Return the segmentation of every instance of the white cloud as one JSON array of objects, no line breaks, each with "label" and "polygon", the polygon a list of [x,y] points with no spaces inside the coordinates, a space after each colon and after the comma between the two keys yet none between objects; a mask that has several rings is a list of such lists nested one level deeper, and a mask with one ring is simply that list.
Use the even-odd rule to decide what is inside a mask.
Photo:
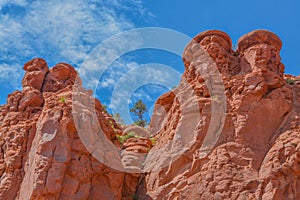
[{"label": "white cloud", "polygon": [[149,101],[154,101],[154,99],[148,94],[143,90],[136,92],[133,94],[133,96],[136,100],[143,99],[147,99]]},{"label": "white cloud", "polygon": [[109,78],[105,79],[106,80],[100,82],[101,87],[105,88],[115,85],[116,81],[116,80],[112,78]]},{"label": "white cloud", "polygon": [[1,9],[4,5],[11,4],[21,6],[25,6],[26,4],[26,0],[0,0],[0,7]]},{"label": "white cloud", "polygon": [[[104,40],[114,34],[134,27],[134,22],[120,14],[118,14],[124,11],[144,12],[141,1],[131,0],[124,1],[122,0],[114,0],[110,1],[98,0],[84,1],[86,0],[68,1],[51,0],[52,1],[0,0],[0,56],[1,54],[0,62],[6,65],[2,68],[7,70],[9,65],[9,71],[21,74],[21,68],[15,68],[21,66],[30,59],[37,57],[42,57],[51,65],[61,62],[67,62],[73,65],[80,64],[89,53],[90,51]],[[97,80],[91,79],[91,84]],[[93,63],[91,66],[98,64]]]},{"label": "white cloud", "polygon": [[104,88],[113,89],[120,78],[129,71],[139,66],[139,64],[135,62],[127,62],[126,59],[119,59],[119,60],[115,62],[113,66],[108,68],[107,69],[103,75],[99,82],[98,88],[99,86],[102,87],[98,89]]},{"label": "white cloud", "polygon": [[[123,32],[122,34],[118,34],[113,36],[106,40],[91,51],[84,61],[81,65],[79,71],[83,80],[85,86],[91,88],[95,88],[96,85],[91,85],[89,79],[99,79],[105,74],[113,74],[113,76],[109,75],[111,78],[117,79],[129,70],[139,65],[138,64],[130,61],[130,59],[122,57],[126,53],[136,50],[142,42],[141,33]],[[110,67],[113,65],[113,68]]]},{"label": "white cloud", "polygon": [[174,69],[165,65],[160,64],[156,63],[151,63],[149,64],[141,65],[130,70],[125,73],[119,78],[114,86],[111,98],[110,107],[113,113],[119,112],[126,122],[131,123],[131,120],[128,108],[131,101],[135,101],[139,99],[145,100],[148,102],[153,102],[161,93],[166,92],[167,88],[171,89],[173,86],[177,85],[182,75]]},{"label": "white cloud", "polygon": [[[34,38],[38,38],[38,44],[40,41],[52,49],[56,49],[61,56],[72,63],[78,63],[83,60],[92,47],[98,44],[103,40],[111,35],[126,29],[133,27],[132,23],[126,19],[116,16],[113,8],[101,6],[94,4],[90,4],[83,0],[76,1],[36,1],[32,3],[30,11],[24,18],[23,24],[27,32]],[[43,44],[39,49],[44,48]],[[37,43],[35,46],[40,47]]]},{"label": "white cloud", "polygon": [[20,83],[19,80],[21,79],[21,75],[18,69],[19,68],[21,68],[21,66],[12,66],[12,67],[7,64],[0,64],[0,85],[9,87],[10,86],[15,88],[19,88],[20,87]]}]

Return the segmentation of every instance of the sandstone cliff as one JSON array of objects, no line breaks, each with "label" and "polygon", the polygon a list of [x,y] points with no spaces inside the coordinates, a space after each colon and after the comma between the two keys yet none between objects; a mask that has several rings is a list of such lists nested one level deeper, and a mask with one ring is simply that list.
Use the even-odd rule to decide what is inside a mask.
[{"label": "sandstone cliff", "polygon": [[[183,57],[186,69],[179,85],[176,89],[160,97],[153,114],[150,129],[158,140],[157,144],[151,151],[146,161],[146,177],[143,185],[139,188],[140,199],[205,199],[300,199],[300,128],[299,124],[300,106],[300,86],[294,76],[284,76],[284,67],[280,58],[281,40],[273,33],[261,30],[252,32],[239,39],[237,52],[231,49],[231,38],[222,31],[208,31],[197,35],[186,48]],[[192,88],[193,94],[187,93],[188,88]],[[214,67],[218,69],[219,73],[214,71]],[[211,68],[205,72],[203,68]],[[227,97],[222,96],[222,90]],[[208,133],[213,135],[207,138]]]},{"label": "sandstone cliff", "polygon": [[[92,92],[84,89],[73,67],[64,63],[57,64],[50,70],[43,59],[34,59],[24,65],[25,75],[22,82],[22,91],[16,91],[8,96],[7,104],[0,107],[0,199],[6,200],[15,199],[27,200],[32,199],[142,199],[240,199],[300,199],[300,128],[299,124],[300,102],[300,79],[290,75],[284,75],[284,66],[280,60],[281,40],[273,33],[261,30],[252,32],[240,38],[237,50],[232,50],[232,41],[226,33],[219,31],[207,31],[196,36],[185,49],[183,56],[185,71],[177,88],[163,95],[157,100],[148,132],[139,128],[128,126],[123,130],[103,109],[100,102],[92,97]],[[99,126],[106,140],[116,148],[106,152],[100,152],[100,159],[110,160],[123,168],[110,168],[94,156],[96,152],[95,146],[105,144],[95,137],[99,135]],[[142,138],[132,138],[121,144],[115,136],[133,131],[139,132]],[[81,137],[80,130],[94,130],[92,135],[87,132],[85,138]],[[145,136],[154,135],[156,141],[155,145]],[[92,101],[93,108],[86,106]],[[87,141],[92,145],[83,145]]]},{"label": "sandstone cliff", "polygon": [[[7,200],[20,199],[24,200],[35,199],[119,199],[131,199],[135,189],[129,182],[138,178],[112,169],[102,164],[87,151],[77,132],[72,113],[72,89],[77,81],[76,87],[80,87],[80,79],[76,81],[77,73],[71,65],[61,63],[49,70],[45,61],[41,59],[34,59],[24,65],[25,75],[22,82],[23,86],[22,91],[16,91],[8,96],[7,104],[0,108],[0,144],[1,148],[0,155],[0,199]],[[106,137],[118,147],[122,144],[116,139],[116,134],[121,134],[121,130],[111,117],[103,111],[100,102],[92,97],[90,92],[81,88],[80,94],[81,98],[95,101],[95,108],[99,123],[104,131]],[[88,110],[84,113],[88,115],[92,111]]]}]

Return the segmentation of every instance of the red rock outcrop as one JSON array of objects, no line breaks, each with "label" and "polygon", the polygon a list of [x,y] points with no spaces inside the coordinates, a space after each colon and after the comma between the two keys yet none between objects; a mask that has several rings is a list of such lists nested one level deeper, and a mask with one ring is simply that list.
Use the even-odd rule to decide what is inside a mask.
[{"label": "red rock outcrop", "polygon": [[140,137],[144,137],[146,138],[150,136],[150,134],[148,130],[144,128],[133,124],[134,125],[128,125],[123,128],[123,134],[127,134],[131,132],[132,132],[136,133],[134,134]]},{"label": "red rock outcrop", "polygon": [[[214,30],[204,32],[196,36],[187,46],[183,54],[185,71],[178,87],[160,97],[156,103],[148,132],[138,127],[128,126],[123,130],[102,107],[101,103],[92,96],[92,92],[83,88],[74,67],[64,63],[59,63],[50,70],[43,59],[34,59],[24,65],[25,75],[22,81],[22,91],[16,91],[8,96],[7,104],[0,107],[0,199],[6,200],[15,199],[25,200],[32,199],[120,199],[124,200],[135,199],[145,200],[150,199],[264,199],[300,199],[300,78],[284,74],[284,66],[280,60],[281,41],[274,33],[262,30],[252,32],[240,38],[236,52],[232,48],[231,38],[224,32]],[[124,135],[134,130],[137,135],[120,144],[116,136]],[[105,151],[98,151],[99,146]]]},{"label": "red rock outcrop", "polygon": [[132,173],[126,175],[125,174],[123,195],[129,198],[127,199],[129,200],[135,199],[137,198],[136,193],[136,191],[142,179],[143,175],[143,165],[145,158],[150,150],[153,146],[151,142],[148,138],[143,138],[137,137],[139,138],[131,138],[126,141],[123,145],[121,154],[122,158],[122,162],[127,171]]},{"label": "red rock outcrop", "polygon": [[[279,55],[282,44],[280,39],[274,34],[268,31],[260,30],[250,33],[240,38],[236,52],[231,49],[231,40],[228,35],[220,31],[208,31],[200,34],[187,46],[183,55],[186,70],[178,87],[174,90],[160,97],[156,104],[150,126],[151,134],[156,134],[157,143],[147,156],[145,166],[146,176],[138,192],[140,199],[300,199],[300,131],[299,120],[300,86],[296,84],[297,78],[292,76],[283,76],[284,68]],[[213,102],[221,106],[221,100],[226,107],[214,106]],[[222,98],[222,89],[227,98]],[[212,137],[206,135],[212,130]],[[220,72],[219,77],[215,67]],[[216,124],[221,127],[214,127]]]},{"label": "red rock outcrop", "polygon": [[[83,144],[77,132],[72,113],[73,89],[77,77],[77,87],[81,87],[77,74],[73,67],[67,64],[61,63],[49,70],[45,61],[41,59],[34,59],[24,65],[25,75],[23,81],[23,90],[14,92],[8,96],[7,104],[0,107],[0,144],[1,148],[0,155],[0,199],[6,200],[15,199],[26,200],[35,199],[123,199],[134,194],[133,186],[130,182],[138,181],[139,176],[117,171],[106,166],[93,157]],[[95,101],[95,109],[99,123],[107,138],[120,149],[121,145],[115,135],[123,133],[111,117],[103,111],[100,102],[92,97],[90,92],[80,88],[80,95],[82,99]],[[85,114],[89,115],[90,111],[86,108]]]}]

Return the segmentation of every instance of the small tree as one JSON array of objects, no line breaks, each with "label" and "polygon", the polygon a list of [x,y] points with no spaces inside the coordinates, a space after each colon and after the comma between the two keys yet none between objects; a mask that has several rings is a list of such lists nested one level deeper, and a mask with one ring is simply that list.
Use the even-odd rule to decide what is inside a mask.
[{"label": "small tree", "polygon": [[147,107],[146,106],[142,101],[143,100],[138,100],[134,105],[134,107],[130,109],[130,112],[135,116],[136,120],[135,119],[135,124],[139,126],[144,127],[148,124],[147,123],[146,119],[143,118],[144,113],[148,111]]},{"label": "small tree", "polygon": [[113,116],[114,119],[118,124],[123,125],[125,124],[124,120],[122,119],[119,113],[115,113]]}]

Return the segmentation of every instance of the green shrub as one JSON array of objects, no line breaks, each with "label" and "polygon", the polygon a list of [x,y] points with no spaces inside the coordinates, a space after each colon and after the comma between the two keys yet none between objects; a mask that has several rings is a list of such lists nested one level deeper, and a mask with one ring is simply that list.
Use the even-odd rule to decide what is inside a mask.
[{"label": "green shrub", "polygon": [[61,103],[65,103],[66,101],[66,97],[62,96],[59,98],[59,102]]},{"label": "green shrub", "polygon": [[102,112],[106,113],[107,114],[108,114],[107,107],[106,105],[102,105]]},{"label": "green shrub", "polygon": [[137,138],[136,134],[134,134],[136,133],[132,131],[127,134],[125,135],[118,135],[116,136],[117,138],[120,142],[121,143],[123,144],[125,142],[129,139],[132,138]]},{"label": "green shrub", "polygon": [[154,138],[150,138],[152,145],[153,147],[156,143],[158,141]]},{"label": "green shrub", "polygon": [[115,133],[117,130],[114,124],[111,124],[111,127]]},{"label": "green shrub", "polygon": [[296,81],[297,80],[287,79],[286,78],[286,82],[291,85],[294,85]]}]

